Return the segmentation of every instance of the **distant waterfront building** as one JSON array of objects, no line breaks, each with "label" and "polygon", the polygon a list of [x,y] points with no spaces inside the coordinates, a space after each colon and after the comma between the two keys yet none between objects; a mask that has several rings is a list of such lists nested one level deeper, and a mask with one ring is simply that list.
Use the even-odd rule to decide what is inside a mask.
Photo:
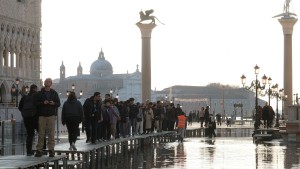
[{"label": "distant waterfront building", "polygon": [[[246,89],[236,87],[219,85],[195,86],[181,86],[177,85],[167,88],[166,88],[161,91],[157,91],[158,100],[169,102],[173,102],[175,105],[180,104],[184,112],[188,115],[192,112],[192,113],[200,111],[200,107],[210,106],[210,113],[215,115],[219,113],[224,117],[234,118],[243,116],[244,118],[248,117],[248,118],[252,117],[255,112],[255,93]],[[258,105],[264,106],[265,101],[261,99],[258,99]]]},{"label": "distant waterfront building", "polygon": [[[41,40],[40,36],[41,28],[41,0],[4,0],[0,2],[0,67],[0,102],[3,105],[12,105],[16,102],[15,99],[20,100],[21,94],[25,92],[25,87],[34,83],[41,87],[41,80],[40,76],[41,70]],[[16,84],[17,77],[19,80],[19,85]],[[15,92],[18,86],[19,92]],[[19,97],[16,97],[17,93]]]},{"label": "distant waterfront building", "polygon": [[[57,90],[60,94],[61,98],[67,98],[67,91],[72,91],[72,86],[74,83],[76,95],[79,96],[81,90],[83,94],[80,98],[86,98],[92,96],[94,92],[99,91],[103,96],[111,91],[112,91],[112,97],[118,97],[120,100],[125,101],[131,97],[135,98],[135,102],[141,102],[141,73],[138,66],[136,67],[136,71],[132,73],[117,74],[113,74],[113,68],[111,63],[105,59],[104,53],[101,48],[98,59],[93,62],[90,67],[90,74],[83,74],[83,69],[80,63],[77,68],[77,75],[73,76],[66,77],[66,66],[62,63],[60,67],[60,78],[54,80],[53,88]],[[156,98],[154,90],[152,93],[152,98]]]}]

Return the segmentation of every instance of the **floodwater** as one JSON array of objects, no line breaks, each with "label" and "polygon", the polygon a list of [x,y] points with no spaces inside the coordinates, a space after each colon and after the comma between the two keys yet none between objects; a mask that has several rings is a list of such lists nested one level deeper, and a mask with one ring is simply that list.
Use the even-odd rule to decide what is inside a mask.
[{"label": "floodwater", "polygon": [[161,168],[170,169],[197,169],[201,168],[208,169],[239,169],[243,168],[272,169],[292,169],[300,168],[300,143],[283,143],[282,140],[274,140],[269,142],[259,143],[253,143],[252,137],[216,137],[215,139],[199,138],[186,138],[183,143],[175,142],[155,145],[152,147],[147,147],[130,156],[129,158],[125,157],[124,161],[108,168],[126,168],[155,169]]}]

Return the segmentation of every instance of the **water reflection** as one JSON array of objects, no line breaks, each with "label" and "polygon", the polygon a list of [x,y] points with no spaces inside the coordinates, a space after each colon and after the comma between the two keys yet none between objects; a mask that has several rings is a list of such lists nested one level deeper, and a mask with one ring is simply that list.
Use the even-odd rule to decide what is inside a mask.
[{"label": "water reflection", "polygon": [[251,137],[218,137],[214,140],[202,138],[187,138],[184,143],[173,142],[173,143],[160,144],[149,147],[144,147],[135,152],[128,153],[122,160],[116,163],[116,165],[108,168],[132,168],[155,169],[161,168],[172,169],[180,169],[219,168],[229,169],[254,168],[260,168],[264,169],[275,168],[300,168],[300,144],[296,143],[286,143],[276,140],[270,142],[255,144]]}]

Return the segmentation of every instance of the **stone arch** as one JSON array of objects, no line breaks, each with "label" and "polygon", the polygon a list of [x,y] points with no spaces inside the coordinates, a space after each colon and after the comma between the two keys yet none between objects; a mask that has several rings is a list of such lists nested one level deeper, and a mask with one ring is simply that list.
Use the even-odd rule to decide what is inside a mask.
[{"label": "stone arch", "polygon": [[1,26],[1,32],[4,32],[5,28],[5,23],[2,23]]},{"label": "stone arch", "polygon": [[7,82],[8,81],[3,81],[1,82],[0,83],[0,97],[1,97],[0,99],[0,103],[5,103],[10,102],[11,96],[10,90],[11,88]]}]

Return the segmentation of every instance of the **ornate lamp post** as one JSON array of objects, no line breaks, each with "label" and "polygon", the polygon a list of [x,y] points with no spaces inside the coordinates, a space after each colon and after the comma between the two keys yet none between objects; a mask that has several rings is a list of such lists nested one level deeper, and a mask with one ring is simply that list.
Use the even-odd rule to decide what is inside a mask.
[{"label": "ornate lamp post", "polygon": [[256,77],[256,79],[252,81],[250,87],[247,87],[245,86],[246,82],[246,76],[244,75],[241,76],[241,79],[243,86],[244,87],[248,89],[252,89],[251,88],[255,89],[255,108],[256,112],[254,118],[255,116],[255,120],[254,127],[256,129],[258,129],[260,124],[259,114],[258,107],[258,90],[264,90],[267,79],[267,77],[265,76],[262,77],[262,84],[263,84],[262,86],[259,80],[258,81],[259,67],[256,65],[254,68],[255,73]]},{"label": "ornate lamp post", "polygon": [[267,78],[266,74],[265,76],[264,74],[263,79],[266,79],[264,83],[262,84],[264,85],[268,84],[268,90],[267,88],[264,94],[261,94],[261,96],[265,96],[267,93],[268,97],[268,103],[270,106],[270,101],[272,93],[272,90],[271,85],[272,81],[271,77]]},{"label": "ornate lamp post", "polygon": [[284,94],[283,93],[284,89],[282,89],[278,90],[278,84],[272,86],[272,92],[273,90],[272,94],[275,98],[276,96],[276,122],[275,127],[279,127],[279,120],[278,105],[278,101],[282,99]]}]

